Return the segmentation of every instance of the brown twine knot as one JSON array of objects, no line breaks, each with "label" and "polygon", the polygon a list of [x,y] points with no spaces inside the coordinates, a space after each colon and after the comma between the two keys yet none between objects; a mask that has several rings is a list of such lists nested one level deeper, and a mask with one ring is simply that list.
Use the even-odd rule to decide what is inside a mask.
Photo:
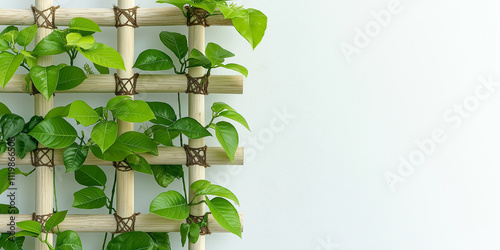
[{"label": "brown twine knot", "polygon": [[114,215],[117,225],[115,233],[122,233],[131,232],[135,231],[135,222],[138,215],[140,215],[140,213],[136,213],[132,215],[129,217],[122,217],[120,216],[116,213],[114,213]]},{"label": "brown twine knot", "polygon": [[114,74],[116,87],[115,88],[115,95],[119,96],[120,95],[135,95],[139,93],[136,90],[137,85],[137,81],[139,77],[139,73],[135,73],[131,78],[120,78],[116,73]]},{"label": "brown twine knot", "polygon": [[[189,216],[190,217],[186,219],[187,224],[196,223],[194,224],[199,223],[203,221],[205,216],[195,216],[190,214]],[[200,227],[200,235],[210,235],[211,233],[211,232],[208,226],[208,222],[207,225],[207,226]],[[206,214],[211,214],[211,212],[210,212]]]},{"label": "brown twine knot", "polygon": [[[43,215],[38,215],[35,213],[33,213],[32,216],[32,220],[37,222],[41,224],[42,231],[43,233],[47,233],[46,228],[45,230],[45,225],[47,221],[53,214],[54,213],[51,213]],[[53,229],[51,229],[50,233],[54,233]]]},{"label": "brown twine knot", "polygon": [[[137,23],[137,12],[138,6],[131,8],[126,9],[122,9],[116,6],[113,6],[113,8],[115,16],[115,26],[116,28],[125,26],[129,26],[134,28],[138,28],[139,27]],[[122,15],[126,17],[127,21],[124,23],[122,22],[121,17]]]},{"label": "brown twine knot", "polygon": [[188,146],[190,145],[184,145],[184,147],[186,154],[186,166],[190,166],[195,165],[204,166],[205,168],[210,167],[207,163],[206,159],[207,151],[207,146],[206,146],[199,148],[192,148]]},{"label": "brown twine knot", "polygon": [[133,169],[131,168],[129,163],[125,160],[118,162],[113,162],[113,164],[114,168],[119,171],[124,172],[132,171]]},{"label": "brown twine knot", "polygon": [[201,8],[193,7],[188,7],[186,6],[188,18],[187,19],[187,26],[190,26],[201,25],[205,27],[209,27],[210,26],[207,21],[207,18],[209,14],[209,12]]},{"label": "brown twine knot", "polygon": [[187,88],[186,93],[200,94],[204,95],[208,95],[209,76],[211,75],[207,74],[203,75],[205,76],[199,77],[193,77],[188,74],[186,74],[187,80]]},{"label": "brown twine knot", "polygon": [[[34,23],[36,23],[39,28],[56,29],[58,28],[55,25],[55,13],[58,8],[60,8],[59,4],[58,6],[52,6],[44,10],[40,10],[35,7],[36,6],[31,6],[34,18]],[[48,12],[48,14],[45,13]]]},{"label": "brown twine knot", "polygon": [[49,167],[55,167],[54,156],[54,149],[48,148],[38,148],[30,152],[31,158],[31,164],[35,167],[44,167],[42,166]]}]

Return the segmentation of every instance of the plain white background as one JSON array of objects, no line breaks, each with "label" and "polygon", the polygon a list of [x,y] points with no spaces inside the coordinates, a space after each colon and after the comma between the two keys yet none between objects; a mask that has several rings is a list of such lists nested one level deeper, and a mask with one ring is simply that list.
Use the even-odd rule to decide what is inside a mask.
[{"label": "plain white background", "polygon": [[[250,75],[245,82],[244,95],[209,95],[206,108],[215,101],[225,101],[246,116],[252,129],[252,134],[239,127],[241,141],[247,152],[246,166],[215,166],[207,170],[207,177],[214,182],[228,187],[238,195],[245,218],[243,239],[227,234],[215,234],[207,238],[207,249],[254,249],[429,250],[500,249],[500,160],[497,153],[500,148],[500,88],[496,81],[500,82],[500,2],[491,0],[464,1],[394,0],[322,0],[313,2],[248,0],[238,2],[261,10],[269,16],[268,32],[263,42],[254,52],[232,27],[212,27],[207,30],[207,42],[215,42],[237,54],[233,61],[249,67]],[[90,212],[71,208],[73,192],[83,188],[75,182],[72,174],[65,174],[60,167],[57,177],[59,208],[75,213]],[[149,202],[162,190],[152,182],[151,176],[137,174],[135,203],[137,212],[148,213]],[[185,33],[186,27],[142,27],[136,30],[136,55],[146,48],[163,48],[157,35],[162,29]],[[0,101],[7,103],[11,109],[27,118],[33,114],[33,98],[27,95],[0,94]],[[34,176],[18,180],[20,213],[33,213]],[[65,105],[76,99],[82,99],[96,106],[105,104],[112,95],[85,95],[57,94],[56,106]],[[112,7],[112,0],[61,1],[61,8]],[[81,234],[85,249],[100,249],[103,235]],[[167,101],[175,107],[175,95],[141,94],[138,99]],[[32,0],[2,1],[0,8],[28,8]],[[98,40],[114,45],[116,41],[115,28],[105,28]],[[136,0],[140,7],[162,6],[151,0]],[[180,236],[173,232],[171,239],[174,249],[180,249]],[[108,178],[112,179],[112,169],[107,168]],[[177,182],[172,188],[182,190]],[[222,70],[216,74],[233,74]],[[0,201],[4,203],[7,199],[3,194]],[[91,213],[106,213],[103,209]],[[216,142],[208,139],[209,146]]]}]

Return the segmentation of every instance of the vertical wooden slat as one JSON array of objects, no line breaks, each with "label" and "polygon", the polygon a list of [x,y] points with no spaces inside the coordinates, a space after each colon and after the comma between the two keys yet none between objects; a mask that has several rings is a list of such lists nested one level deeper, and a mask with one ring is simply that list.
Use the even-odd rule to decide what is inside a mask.
[{"label": "vertical wooden slat", "polygon": [[[189,94],[189,117],[196,119],[200,124],[205,125],[205,96],[198,94]],[[197,49],[203,53],[205,52],[205,27],[201,25],[197,25],[193,26],[189,26],[189,50]],[[189,183],[190,185],[196,181],[205,179],[205,167],[203,166],[193,165],[189,167]],[[198,242],[195,244],[189,244],[189,250],[205,250],[205,236],[200,236]],[[195,216],[200,216],[205,214],[205,204],[196,205],[191,207],[190,213]],[[189,68],[189,74],[193,77],[202,77],[205,73],[205,69],[201,67],[194,68]],[[205,146],[205,141],[203,138],[194,140],[192,139],[189,140],[189,146],[193,148],[199,148]],[[193,197],[193,191],[190,189],[190,197]],[[201,201],[201,197],[194,202]]]},{"label": "vertical wooden slat", "polygon": [[[122,217],[128,217],[134,215],[134,171],[125,172],[119,171],[117,173],[117,185],[116,206],[117,214]],[[125,64],[126,71],[118,70],[119,77],[124,78],[129,78],[133,76],[134,46],[134,28],[129,26],[117,27],[118,39],[117,51],[121,54]],[[118,121],[119,134],[134,130],[134,124],[130,122]],[[118,8],[125,9],[132,8],[136,5],[134,0],[118,0]],[[122,14],[121,16],[122,22],[125,23],[127,19]]]},{"label": "vertical wooden slat", "polygon": [[[43,166],[36,169],[35,212],[38,215],[45,215],[53,212],[54,201],[53,178],[53,168]],[[48,101],[40,94],[35,94],[35,115],[44,116],[53,108],[53,97]],[[43,10],[52,7],[52,0],[36,0],[35,5],[36,9]],[[40,42],[45,36],[49,35],[52,31],[51,29],[39,28],[35,38],[36,43]],[[47,66],[52,65],[52,56],[39,57],[38,65],[43,66]],[[37,240],[35,244],[35,250],[48,250],[49,248],[43,243]],[[49,234],[47,239],[50,244],[53,245],[53,235]],[[45,233],[41,236],[45,238]],[[39,147],[43,147],[41,144]]]}]

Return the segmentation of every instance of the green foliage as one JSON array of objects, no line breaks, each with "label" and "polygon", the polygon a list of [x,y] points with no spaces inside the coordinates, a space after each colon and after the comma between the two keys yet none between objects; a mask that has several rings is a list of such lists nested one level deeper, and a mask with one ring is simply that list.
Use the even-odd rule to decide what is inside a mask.
[{"label": "green foliage", "polygon": [[236,209],[230,202],[223,198],[217,197],[210,200],[206,196],[206,203],[213,215],[217,222],[225,229],[241,238],[242,237],[241,232],[241,224],[239,215]]},{"label": "green foliage", "polygon": [[47,119],[39,123],[39,124],[28,134],[36,139],[46,147],[58,149],[67,147],[73,143],[77,137],[77,133],[73,126],[66,121],[60,117],[55,117],[53,118]]},{"label": "green foliage", "polygon": [[84,165],[79,169],[75,171],[75,179],[79,184],[90,187],[91,186],[102,186],[102,187],[106,186],[107,179],[106,175],[102,169],[97,166],[93,165]]},{"label": "green foliage", "polygon": [[189,208],[185,198],[179,193],[175,191],[171,190],[166,192],[162,193],[155,198],[150,205],[150,212],[158,215],[168,219],[172,219],[179,220],[186,219],[189,215]]},{"label": "green foliage", "polygon": [[142,232],[128,232],[121,234],[116,237],[109,242],[106,249],[109,250],[134,250],[138,249],[145,250],[152,250],[159,249],[158,244],[154,241],[152,237],[146,233]]},{"label": "green foliage", "polygon": [[74,201],[72,206],[76,208],[85,209],[93,209],[100,208],[106,205],[106,200],[107,198],[103,190],[99,188],[95,187],[88,187],[83,189],[82,189],[74,193]]}]

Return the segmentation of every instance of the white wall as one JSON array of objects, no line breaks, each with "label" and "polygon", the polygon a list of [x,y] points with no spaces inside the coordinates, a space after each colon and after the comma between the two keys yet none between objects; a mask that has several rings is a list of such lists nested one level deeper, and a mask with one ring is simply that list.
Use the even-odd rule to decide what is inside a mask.
[{"label": "white wall", "polygon": [[[241,129],[241,139],[246,142],[247,158],[245,166],[214,166],[207,171],[208,178],[233,190],[241,200],[241,212],[245,213],[245,232],[242,240],[233,235],[217,234],[207,238],[208,249],[244,249],[439,250],[498,249],[500,229],[500,160],[497,155],[500,144],[500,97],[498,92],[500,79],[500,2],[491,0],[459,1],[401,0],[322,0],[313,2],[248,0],[238,2],[264,11],[270,17],[268,33],[262,44],[254,51],[230,27],[212,27],[207,32],[207,40],[216,42],[238,54],[234,61],[246,65],[250,71],[243,95],[211,95],[206,102],[226,101],[247,117],[254,132],[248,133]],[[149,203],[161,190],[151,182],[151,177],[139,174],[136,178],[136,210],[147,214]],[[57,180],[60,209],[70,208],[70,213],[81,213],[86,211],[71,209],[72,193],[80,188],[71,175],[59,172]],[[162,48],[156,33],[165,29],[186,32],[184,27],[140,28],[136,31],[136,54],[147,48]],[[8,103],[13,110],[27,117],[32,114],[33,100],[30,96],[0,94],[0,101]],[[22,214],[33,212],[34,180],[32,176],[19,182],[19,199]],[[110,7],[115,1],[59,1],[63,8],[94,7]],[[86,249],[98,249],[102,241],[102,235],[82,234]],[[175,95],[141,94],[140,99],[163,100],[175,104]],[[1,2],[1,8],[28,8],[32,0]],[[85,95],[83,100],[102,105],[112,95]],[[64,105],[81,96],[58,94],[55,105]],[[107,34],[97,38],[112,44],[116,44],[114,28],[106,28]],[[392,11],[390,19],[381,22],[371,12]],[[151,0],[136,0],[141,7],[161,6]],[[368,25],[372,36],[363,40],[357,29],[365,30]],[[341,49],[350,45],[354,54],[346,56]],[[173,233],[174,250],[179,248],[179,236]],[[392,186],[385,178],[392,175]],[[421,149],[415,141],[425,146],[426,150]],[[283,118],[282,112],[294,117]],[[404,160],[411,166],[401,167]]]}]

